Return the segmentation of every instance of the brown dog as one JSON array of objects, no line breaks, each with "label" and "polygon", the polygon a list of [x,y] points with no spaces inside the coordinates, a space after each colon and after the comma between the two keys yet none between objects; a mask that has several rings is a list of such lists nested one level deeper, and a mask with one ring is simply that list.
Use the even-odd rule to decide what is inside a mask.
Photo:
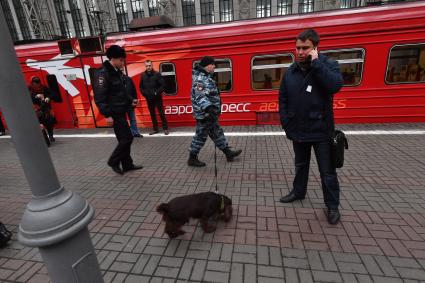
[{"label": "brown dog", "polygon": [[186,223],[192,218],[200,219],[201,227],[206,233],[210,233],[216,231],[216,225],[209,225],[207,221],[211,218],[220,218],[227,222],[232,218],[232,203],[231,199],[223,195],[212,192],[202,192],[204,193],[193,194],[174,198],[167,203],[160,204],[157,208],[158,212],[163,215],[163,219],[166,223],[165,232],[170,238],[174,238],[185,233],[181,228]]}]

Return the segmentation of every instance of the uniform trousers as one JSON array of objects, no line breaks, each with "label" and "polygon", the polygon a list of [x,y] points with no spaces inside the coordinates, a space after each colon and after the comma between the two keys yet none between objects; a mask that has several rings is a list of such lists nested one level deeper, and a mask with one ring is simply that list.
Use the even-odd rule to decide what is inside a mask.
[{"label": "uniform trousers", "polygon": [[208,135],[212,139],[216,146],[222,151],[228,147],[228,144],[224,135],[224,132],[218,122],[218,117],[212,117],[201,120],[197,120],[195,137],[193,137],[190,148],[190,153],[197,155],[206,142]]},{"label": "uniform trousers", "polygon": [[123,170],[129,169],[129,168],[133,167],[133,161],[130,155],[132,140],[133,142],[133,136],[132,134],[126,118],[126,112],[121,114],[116,114],[112,115],[113,121],[113,127],[118,143],[118,144],[112,153],[108,161],[108,166],[117,166],[121,164]]}]

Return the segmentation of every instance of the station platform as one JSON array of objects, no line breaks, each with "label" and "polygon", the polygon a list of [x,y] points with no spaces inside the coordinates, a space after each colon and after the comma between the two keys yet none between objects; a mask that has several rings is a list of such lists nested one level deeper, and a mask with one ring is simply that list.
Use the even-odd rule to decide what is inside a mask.
[{"label": "station platform", "polygon": [[[105,164],[116,143],[112,129],[68,130],[56,130],[56,142],[48,149],[62,185],[86,198],[95,209],[95,217],[89,227],[105,282],[268,282],[425,282],[425,123],[401,124],[337,125],[347,133],[349,144],[343,168],[337,169],[341,190],[341,222],[333,226],[327,223],[317,164],[313,153],[307,195],[304,200],[288,204],[279,203],[279,198],[290,191],[294,175],[294,168],[292,143],[284,136],[280,126],[223,127],[230,146],[244,151],[230,164],[221,152],[217,151],[218,190],[232,199],[234,212],[232,220],[228,224],[220,222],[215,233],[205,234],[196,219],[183,226],[186,234],[170,241],[163,231],[165,226],[155,208],[159,204],[181,195],[214,190],[214,145],[209,139],[198,158],[208,164],[204,168],[187,167],[188,150],[194,131],[194,127],[174,128],[167,137],[162,134],[135,139],[132,148],[132,156],[136,164],[142,164],[145,168],[119,176]],[[22,246],[16,239],[19,222],[26,205],[32,197],[10,136],[1,136],[0,141],[0,219],[14,234],[12,241],[0,251],[0,282],[49,282],[49,277],[37,249]]]}]

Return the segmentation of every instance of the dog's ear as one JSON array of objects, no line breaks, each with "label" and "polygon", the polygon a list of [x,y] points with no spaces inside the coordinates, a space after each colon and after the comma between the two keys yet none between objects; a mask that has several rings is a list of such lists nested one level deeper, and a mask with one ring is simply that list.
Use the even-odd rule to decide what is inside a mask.
[{"label": "dog's ear", "polygon": [[163,203],[159,205],[156,210],[161,214],[167,214],[169,209],[169,205],[165,203]]}]

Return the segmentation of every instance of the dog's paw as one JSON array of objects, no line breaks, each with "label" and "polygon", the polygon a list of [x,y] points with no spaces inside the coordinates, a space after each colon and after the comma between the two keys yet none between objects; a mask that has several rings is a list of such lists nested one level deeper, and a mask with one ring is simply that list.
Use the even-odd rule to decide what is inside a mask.
[{"label": "dog's paw", "polygon": [[216,226],[206,226],[208,227],[204,227],[203,229],[205,233],[211,233],[215,231],[216,231]]}]

